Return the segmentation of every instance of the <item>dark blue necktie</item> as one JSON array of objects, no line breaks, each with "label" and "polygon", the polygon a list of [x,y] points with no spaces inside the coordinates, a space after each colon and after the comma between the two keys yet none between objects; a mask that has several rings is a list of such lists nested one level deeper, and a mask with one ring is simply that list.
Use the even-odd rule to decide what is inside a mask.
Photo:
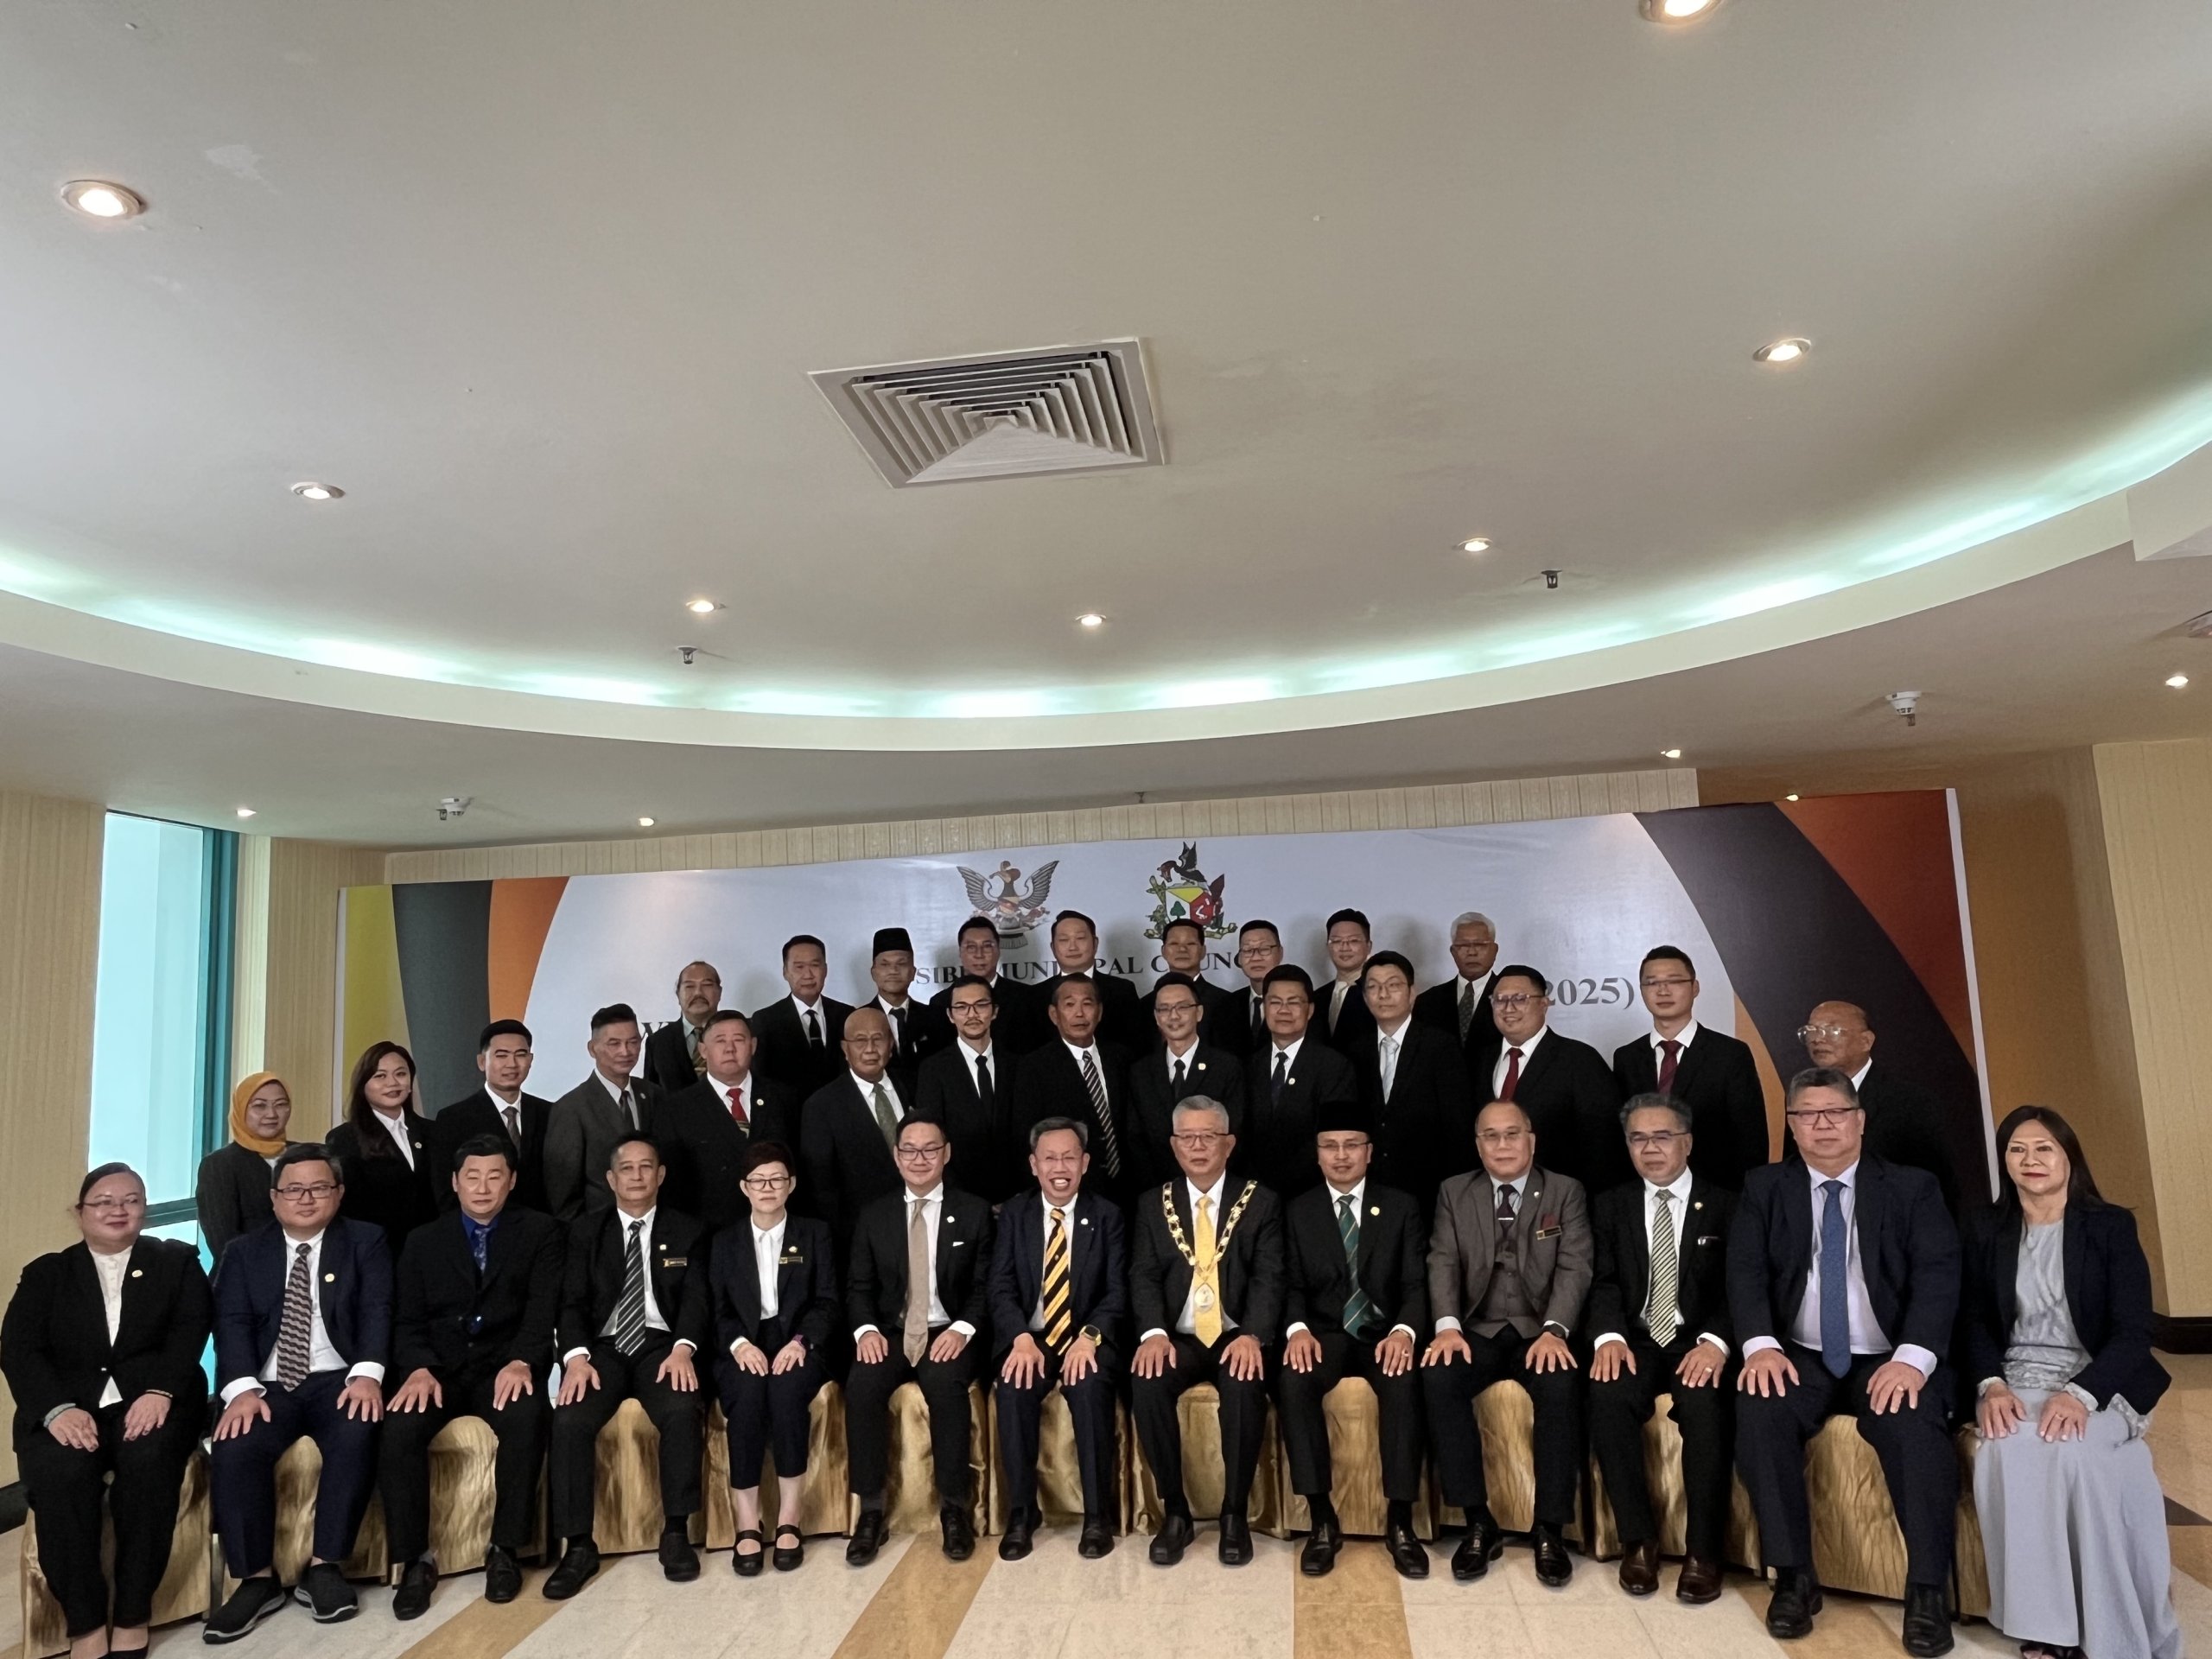
[{"label": "dark blue necktie", "polygon": [[1272,1103],[1279,1103],[1286,1089],[1287,1078],[1286,1056],[1282,1051],[1278,1050],[1275,1054],[1270,1084],[1270,1095]]},{"label": "dark blue necktie", "polygon": [[1832,1375],[1840,1379],[1849,1372],[1852,1359],[1848,1319],[1847,1251],[1847,1225],[1842,1208],[1843,1183],[1836,1179],[1822,1182],[1824,1198],[1821,1233],[1820,1261],[1821,1273],[1820,1312],[1821,1352],[1823,1363]]},{"label": "dark blue necktie", "polygon": [[488,1230],[480,1226],[472,1226],[467,1229],[468,1240],[476,1268],[480,1274],[487,1268],[488,1246]]}]

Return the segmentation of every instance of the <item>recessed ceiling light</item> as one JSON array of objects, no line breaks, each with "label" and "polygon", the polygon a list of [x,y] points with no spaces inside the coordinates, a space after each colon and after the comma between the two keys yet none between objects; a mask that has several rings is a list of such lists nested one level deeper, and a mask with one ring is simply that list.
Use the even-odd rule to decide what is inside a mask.
[{"label": "recessed ceiling light", "polygon": [[1487,551],[1491,544],[1489,538],[1482,537],[1474,537],[1464,540],[1459,545],[1460,550],[1471,554],[1478,554]]},{"label": "recessed ceiling light", "polygon": [[1678,23],[1689,22],[1706,16],[1716,8],[1719,0],[1640,0],[1639,10],[1647,20],[1661,23]]},{"label": "recessed ceiling light", "polygon": [[291,493],[305,499],[319,502],[341,498],[346,493],[338,486],[318,481],[308,480],[296,483],[291,486]]},{"label": "recessed ceiling light", "polygon": [[1789,802],[1797,802],[1800,798],[1799,793],[1792,792],[1785,796],[1785,800]]},{"label": "recessed ceiling light", "polygon": [[1671,760],[1677,760],[1681,758],[1682,751],[1679,748],[1667,748],[1660,752],[1662,758]]},{"label": "recessed ceiling light", "polygon": [[640,816],[637,821],[638,826],[642,829],[649,829],[655,826],[656,821],[652,816]]},{"label": "recessed ceiling light", "polygon": [[2177,672],[2165,678],[2164,683],[2170,688],[2179,689],[2186,687],[2190,683],[2188,675]]},{"label": "recessed ceiling light", "polygon": [[1755,360],[1764,364],[1778,365],[1789,364],[1800,360],[1809,353],[1810,341],[1803,337],[1787,337],[1770,343],[1756,350],[1753,354]]},{"label": "recessed ceiling light", "polygon": [[129,188],[110,181],[80,179],[65,184],[60,194],[64,204],[77,213],[99,219],[111,221],[130,219],[143,212],[146,203]]},{"label": "recessed ceiling light", "polygon": [[710,599],[701,597],[687,601],[684,608],[695,615],[705,615],[711,614],[721,607],[717,602]]},{"label": "recessed ceiling light", "polygon": [[250,819],[256,816],[256,810],[250,807],[241,806],[236,809],[236,816],[240,819]]},{"label": "recessed ceiling light", "polygon": [[1096,629],[1102,626],[1105,620],[1103,614],[1094,612],[1087,612],[1079,615],[1077,620],[1079,625],[1087,629]]}]

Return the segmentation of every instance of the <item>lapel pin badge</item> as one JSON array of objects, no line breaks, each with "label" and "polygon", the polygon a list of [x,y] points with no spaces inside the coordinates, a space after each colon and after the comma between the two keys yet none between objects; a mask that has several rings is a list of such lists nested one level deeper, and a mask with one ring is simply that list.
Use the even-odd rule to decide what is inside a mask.
[{"label": "lapel pin badge", "polygon": [[1379,1205],[1372,1205],[1370,1211],[1371,1217],[1379,1217],[1381,1212]]},{"label": "lapel pin badge", "polygon": [[336,1276],[334,1272],[327,1272],[324,1276],[324,1282],[328,1283],[334,1283]]},{"label": "lapel pin badge", "polygon": [[129,1276],[133,1279],[137,1279],[143,1277],[143,1269],[132,1268]]}]

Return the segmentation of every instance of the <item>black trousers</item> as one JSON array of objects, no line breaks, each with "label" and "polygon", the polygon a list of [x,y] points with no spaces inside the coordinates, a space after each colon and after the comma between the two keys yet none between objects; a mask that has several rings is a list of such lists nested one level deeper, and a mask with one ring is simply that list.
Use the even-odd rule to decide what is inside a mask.
[{"label": "black trousers", "polygon": [[[887,1358],[874,1364],[854,1361],[844,1388],[850,1491],[868,1498],[884,1492],[887,1471],[891,1394],[909,1379],[918,1382],[927,1405],[936,1486],[943,1504],[965,1505],[970,1502],[972,1484],[970,1458],[972,1420],[969,1391],[983,1357],[983,1344],[972,1337],[958,1357],[946,1363],[925,1357],[917,1365],[907,1363],[897,1332],[884,1333],[890,1345]],[[928,1332],[933,1344],[945,1326]]]},{"label": "black trousers", "polygon": [[600,1386],[570,1406],[556,1405],[551,1413],[548,1473],[550,1524],[556,1539],[588,1538],[594,1529],[597,1437],[626,1398],[639,1399],[658,1434],[658,1472],[664,1516],[671,1519],[687,1516],[700,1508],[704,1393],[679,1391],[655,1375],[673,1348],[672,1336],[654,1332],[635,1356],[624,1357],[610,1338],[593,1342],[588,1357],[600,1378]]},{"label": "black trousers", "polygon": [[1664,1349],[1653,1342],[1647,1330],[1624,1332],[1637,1370],[1589,1385],[1589,1439],[1604,1475],[1619,1536],[1625,1546],[1658,1539],[1659,1529],[1653,1516],[1643,1459],[1643,1431],[1661,1393],[1669,1395],[1669,1414],[1681,1433],[1688,1554],[1715,1561],[1723,1558],[1730,1505],[1736,1365],[1724,1363],[1713,1386],[1685,1387],[1675,1375],[1678,1363],[1697,1344],[1695,1333],[1683,1331]]},{"label": "black trousers", "polygon": [[1124,1363],[1109,1344],[1096,1349],[1097,1368],[1073,1384],[1062,1380],[1063,1359],[1046,1351],[1045,1372],[1035,1384],[1019,1385],[1000,1377],[995,1389],[1001,1459],[1010,1508],[1017,1513],[1035,1504],[1041,1414],[1045,1395],[1056,1386],[1061,1389],[1071,1415],[1086,1516],[1109,1519],[1118,1509],[1117,1465],[1118,1436],[1114,1412]]},{"label": "black trousers", "polygon": [[1804,1472],[1803,1446],[1832,1415],[1851,1413],[1880,1462],[1906,1546],[1908,1585],[1934,1587],[1948,1586],[1953,1561],[1959,1469],[1942,1402],[1951,1386],[1947,1368],[1939,1365],[1922,1389],[1918,1403],[1879,1416],[1870,1411],[1866,1383],[1888,1355],[1855,1355],[1844,1378],[1832,1376],[1817,1351],[1786,1341],[1783,1349],[1800,1377],[1779,1399],[1740,1393],[1737,1402],[1737,1458],[1759,1522],[1762,1554],[1771,1567],[1809,1569],[1814,1560]]},{"label": "black trousers", "polygon": [[1528,1370],[1523,1359],[1531,1341],[1509,1327],[1489,1338],[1465,1330],[1472,1360],[1421,1368],[1432,1448],[1446,1503],[1465,1510],[1471,1522],[1489,1514],[1481,1441],[1472,1408],[1478,1395],[1501,1381],[1516,1380],[1530,1394],[1534,1408],[1535,1521],[1540,1525],[1564,1528],[1573,1519],[1579,1487],[1583,1373],[1572,1369],[1538,1373]]},{"label": "black trousers", "polygon": [[1300,1373],[1285,1362],[1277,1373],[1275,1382],[1280,1430],[1290,1462],[1294,1491],[1302,1496],[1329,1495],[1333,1480],[1324,1402],[1326,1395],[1347,1376],[1365,1379],[1376,1395],[1380,1421],[1380,1452],[1385,1498],[1395,1502],[1413,1502],[1420,1494],[1423,1440],[1419,1360],[1404,1375],[1387,1376],[1374,1357],[1379,1338],[1355,1339],[1341,1332],[1313,1332],[1322,1346],[1322,1357],[1311,1371]]},{"label": "black trousers", "polygon": [[[149,1623],[154,1595],[167,1567],[186,1463],[205,1426],[205,1400],[197,1396],[173,1401],[163,1427],[135,1441],[124,1440],[124,1402],[95,1411],[100,1446],[95,1452],[64,1446],[42,1428],[18,1447],[18,1465],[36,1525],[40,1564],[65,1616],[71,1638],[108,1627],[130,1628]],[[116,1572],[112,1603],[102,1565],[102,1496],[113,1521]]]},{"label": "black trousers", "polygon": [[1176,1363],[1154,1378],[1131,1377],[1131,1410],[1140,1444],[1163,1501],[1172,1510],[1186,1504],[1178,1406],[1181,1395],[1195,1384],[1213,1382],[1220,1396],[1221,1435],[1225,1459],[1224,1510],[1241,1514],[1246,1510],[1264,1433],[1269,1375],[1278,1363],[1278,1355],[1264,1348],[1262,1376],[1248,1382],[1234,1379],[1221,1364],[1221,1353],[1239,1333],[1227,1331],[1211,1350],[1179,1332],[1171,1335]]},{"label": "black trousers", "polygon": [[791,1338],[779,1319],[762,1325],[759,1345],[771,1363],[771,1375],[756,1375],[741,1369],[725,1351],[715,1362],[715,1378],[726,1422],[730,1484],[734,1490],[750,1490],[761,1483],[765,1457],[772,1446],[779,1479],[795,1479],[805,1474],[810,1459],[810,1404],[830,1376],[823,1351],[810,1346],[802,1365],[780,1376],[772,1373],[774,1357]]},{"label": "black trousers", "polygon": [[391,1561],[411,1564],[428,1552],[429,1539],[429,1443],[440,1430],[455,1418],[473,1415],[486,1421],[497,1438],[492,1546],[514,1551],[528,1544],[537,1506],[539,1468],[544,1454],[549,1413],[544,1375],[534,1375],[532,1392],[518,1395],[500,1410],[493,1407],[496,1370],[439,1375],[444,1403],[413,1412],[386,1412],[378,1479]]},{"label": "black trousers", "polygon": [[213,1441],[209,1471],[213,1517],[231,1576],[242,1580],[271,1567],[276,1521],[276,1468],[285,1452],[302,1437],[314,1440],[321,1452],[313,1550],[323,1561],[343,1562],[351,1553],[371,1493],[376,1466],[377,1423],[348,1416],[338,1402],[347,1379],[341,1370],[311,1374],[294,1390],[266,1382],[263,1398],[270,1415],[237,1437]]}]

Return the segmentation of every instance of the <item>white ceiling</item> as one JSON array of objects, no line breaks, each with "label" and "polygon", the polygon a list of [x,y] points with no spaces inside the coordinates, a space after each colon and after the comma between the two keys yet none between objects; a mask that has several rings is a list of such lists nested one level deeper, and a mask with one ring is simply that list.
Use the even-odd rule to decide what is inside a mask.
[{"label": "white ceiling", "polygon": [[[2113,493],[2212,435],[2202,273],[2212,248],[2212,11],[2166,0],[1872,0],[1841,6],[1733,0],[1694,28],[1655,29],[1625,0],[1403,4],[650,3],[614,8],[19,0],[0,22],[0,769],[174,811],[216,811],[248,790],[308,833],[416,841],[423,801],[474,791],[497,834],[610,830],[658,794],[664,822],[806,821],[1019,799],[1644,760],[1666,711],[1621,681],[1679,669],[1683,687],[1758,689],[1762,717],[1729,716],[1733,742],[1788,728],[1769,648],[1879,622],[1867,640],[1926,639],[1897,618],[1985,591],[2000,614],[2036,592],[2098,601],[2191,575],[2046,571],[2126,538],[2126,515],[2094,509],[1971,554],[1951,550]],[[810,369],[1126,335],[1146,340],[1170,454],[1160,469],[891,491],[804,378]],[[118,178],[152,205],[129,225],[92,226],[55,205],[60,182]],[[1793,741],[1825,733],[1880,688],[1835,681]],[[1802,365],[1762,370],[1751,348],[1783,333],[1815,340]],[[365,794],[295,800],[285,781],[352,772]],[[2125,651],[2151,618],[2127,612],[2082,631]],[[287,487],[315,476],[350,493],[311,507]],[[679,605],[704,592],[728,607],[701,624]],[[1859,648],[1808,648],[1840,677]]]}]

